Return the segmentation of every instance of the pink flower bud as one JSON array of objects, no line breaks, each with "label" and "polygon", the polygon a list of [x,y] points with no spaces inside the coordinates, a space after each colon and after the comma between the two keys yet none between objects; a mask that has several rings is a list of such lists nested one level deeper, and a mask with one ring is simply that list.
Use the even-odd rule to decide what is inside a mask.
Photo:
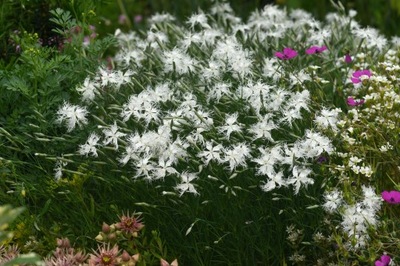
[{"label": "pink flower bud", "polygon": [[107,223],[103,223],[102,227],[102,231],[105,233],[109,233],[111,229],[109,225]]}]

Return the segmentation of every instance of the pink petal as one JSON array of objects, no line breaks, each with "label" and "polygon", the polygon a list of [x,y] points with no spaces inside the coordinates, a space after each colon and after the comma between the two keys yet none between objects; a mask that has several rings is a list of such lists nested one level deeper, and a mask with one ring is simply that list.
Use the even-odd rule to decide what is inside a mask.
[{"label": "pink petal", "polygon": [[362,81],[358,78],[353,77],[352,79],[351,77],[351,81],[354,83],[359,83]]},{"label": "pink petal", "polygon": [[390,203],[390,193],[387,191],[383,191],[381,194],[382,198],[386,201],[389,201]]},{"label": "pink petal", "polygon": [[370,70],[364,70],[360,72],[363,74],[361,75],[368,75],[366,76],[371,77],[372,73],[371,74]]},{"label": "pink petal", "polygon": [[313,54],[317,52],[318,47],[314,46],[310,47],[310,48],[306,50],[306,54]]},{"label": "pink petal", "polygon": [[297,56],[297,52],[294,50],[290,48],[285,48],[284,47],[283,52],[289,59],[294,57]]},{"label": "pink petal", "polygon": [[284,54],[280,52],[275,52],[275,56],[281,59],[284,59]]},{"label": "pink petal", "polygon": [[356,71],[352,74],[353,77],[358,78],[363,75],[362,72],[363,71],[358,70]]},{"label": "pink petal", "polygon": [[393,191],[387,192],[389,191],[383,191],[381,194],[382,198],[387,202],[391,204],[399,204],[400,202],[400,192],[398,191]]},{"label": "pink petal", "polygon": [[351,106],[355,106],[356,105],[356,101],[355,103],[354,98],[350,97],[348,97],[347,100],[347,104]]},{"label": "pink petal", "polygon": [[384,262],[386,266],[387,265],[391,262],[391,257],[387,255],[382,255],[380,259],[380,260],[383,264]]}]

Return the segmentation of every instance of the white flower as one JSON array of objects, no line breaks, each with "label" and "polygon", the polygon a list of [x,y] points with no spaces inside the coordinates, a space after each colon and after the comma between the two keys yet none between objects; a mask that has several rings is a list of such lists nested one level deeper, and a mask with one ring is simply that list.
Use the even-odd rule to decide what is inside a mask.
[{"label": "white flower", "polygon": [[378,220],[376,216],[376,212],[374,209],[367,207],[361,202],[357,202],[355,205],[349,206],[346,208],[343,214],[343,220],[341,223],[343,230],[347,233],[350,238],[354,238],[356,241],[355,245],[354,243],[349,244],[351,248],[357,250],[365,246],[369,237],[368,232],[368,228],[374,227],[378,224]]},{"label": "white flower", "polygon": [[151,160],[151,155],[147,155],[147,156],[143,158],[139,158],[134,164],[134,166],[136,169],[136,175],[133,177],[136,178],[143,176],[146,179],[150,181],[152,180],[152,177],[150,176],[150,172],[154,170],[154,168],[155,168]]},{"label": "white flower", "polygon": [[84,81],[83,85],[77,88],[76,90],[82,94],[82,100],[86,102],[94,100],[96,94],[99,94],[98,87],[97,89],[98,85],[96,82],[91,81],[89,77],[87,77]]},{"label": "white flower", "polygon": [[175,188],[180,194],[181,197],[184,193],[191,193],[196,195],[199,194],[196,189],[194,185],[191,182],[198,177],[196,175],[195,173],[184,172],[180,175],[181,181],[182,182],[175,187]]},{"label": "white flower", "polygon": [[314,184],[314,179],[307,177],[312,173],[311,169],[300,166],[294,166],[292,170],[292,176],[287,180],[287,184],[291,184],[294,185],[295,194],[298,194],[299,190],[302,185],[306,187],[309,185],[307,184]]},{"label": "white flower", "polygon": [[100,83],[102,87],[116,83],[116,72],[111,71],[111,70],[100,67],[98,70],[98,76],[96,77],[96,81]]},{"label": "white flower", "polygon": [[120,132],[118,132],[118,127],[116,123],[115,121],[114,124],[109,127],[111,128],[103,129],[103,131],[105,138],[103,142],[105,146],[111,143],[114,145],[116,150],[118,150],[118,139],[119,139],[127,134]]},{"label": "white flower", "polygon": [[131,159],[135,160],[138,159],[136,148],[135,149],[134,145],[130,145],[126,147],[125,152],[123,155],[123,157],[119,159],[119,162],[123,165],[127,164]]},{"label": "white flower", "polygon": [[265,149],[260,147],[259,150],[261,152],[261,156],[258,158],[252,160],[258,164],[257,173],[260,175],[266,175],[271,178],[271,177],[276,176],[275,170],[275,166],[279,164],[281,161],[283,157],[282,158],[281,152],[281,148],[280,146],[276,146],[270,149]]},{"label": "white flower", "polygon": [[314,158],[319,156],[324,152],[328,153],[326,154],[331,154],[334,150],[334,148],[329,138],[328,138],[317,132],[314,132],[310,130],[306,130],[306,139],[300,142],[300,145],[303,151],[303,155],[307,158]]},{"label": "white flower", "polygon": [[329,192],[326,192],[324,195],[325,202],[323,205],[323,207],[327,212],[332,213],[336,211],[341,205],[343,200],[342,195],[342,193],[336,189]]},{"label": "white flower", "polygon": [[303,85],[305,81],[311,81],[311,76],[307,73],[306,73],[304,69],[302,69],[295,75],[290,75],[290,83],[292,87],[298,85]]},{"label": "white flower", "polygon": [[225,155],[223,161],[225,162],[229,162],[229,166],[231,173],[238,165],[245,166],[246,164],[246,158],[250,157],[250,149],[246,144],[242,143],[235,145],[230,149],[225,150]]},{"label": "white flower", "polygon": [[268,175],[268,181],[261,186],[261,189],[266,192],[270,191],[276,188],[277,187],[286,186],[286,184],[285,180],[282,179],[283,175],[283,172],[279,172],[273,175]]},{"label": "white flower", "polygon": [[179,74],[185,74],[189,72],[189,71],[194,72],[195,72],[195,66],[198,62],[194,59],[193,59],[187,54],[183,51],[177,48],[172,49],[174,50],[165,50],[163,54],[162,60],[164,63],[164,72],[168,73],[171,72],[175,71]]},{"label": "white flower", "polygon": [[193,29],[195,25],[199,25],[203,28],[211,28],[207,21],[207,18],[203,11],[200,10],[198,14],[194,14],[188,19],[187,24],[189,24],[191,29]]},{"label": "white flower", "polygon": [[71,132],[75,127],[77,125],[81,127],[82,125],[86,125],[88,122],[86,117],[88,113],[87,108],[76,105],[72,105],[66,102],[64,102],[64,104],[57,112],[58,117],[56,121],[59,123],[63,123],[65,120],[67,124],[67,128],[68,132]]},{"label": "white flower", "polygon": [[172,174],[178,174],[177,170],[173,167],[172,168],[173,162],[173,161],[168,158],[160,157],[157,166],[156,164],[153,170],[154,178],[157,179],[164,179],[167,175]]},{"label": "white flower", "polygon": [[88,138],[85,144],[81,145],[80,146],[79,151],[80,155],[88,156],[90,154],[95,157],[98,157],[96,145],[97,146],[99,145],[98,142],[100,139],[100,138],[97,134],[93,133],[91,133],[91,134]]},{"label": "white flower", "polygon": [[375,192],[373,188],[369,187],[363,185],[362,188],[364,196],[363,204],[365,207],[370,209],[374,211],[375,212],[379,210],[381,208],[382,200],[380,195],[378,196]]},{"label": "white flower", "polygon": [[272,78],[273,80],[277,80],[279,79],[281,75],[280,70],[281,72],[281,67],[279,63],[277,58],[273,57],[274,58],[268,58],[264,59],[263,75],[268,78]]},{"label": "white flower", "polygon": [[212,86],[207,96],[208,101],[212,100],[216,100],[218,103],[220,100],[224,95],[229,96],[232,94],[230,90],[231,84],[227,83],[217,83],[213,85]]},{"label": "white flower", "polygon": [[149,18],[148,22],[151,24],[156,24],[160,23],[171,22],[175,20],[175,17],[168,13],[164,13],[160,14],[161,13],[157,13],[155,14]]},{"label": "white flower", "polygon": [[199,152],[197,156],[201,158],[206,166],[207,165],[208,165],[211,160],[222,162],[221,157],[222,152],[223,154],[223,146],[220,144],[213,146],[213,143],[209,141],[206,141],[205,148],[200,152]]},{"label": "white flower", "polygon": [[225,125],[223,126],[218,127],[218,129],[221,133],[225,133],[227,138],[228,139],[229,139],[232,132],[241,132],[241,125],[237,123],[238,113],[233,113],[235,114],[227,114],[226,117],[225,121]]},{"label": "white flower", "polygon": [[271,132],[272,130],[277,128],[277,125],[271,120],[272,115],[268,114],[267,114],[262,117],[261,118],[257,123],[250,126],[249,132],[255,135],[253,139],[264,138],[272,142],[274,142],[273,137],[272,139]]},{"label": "white flower", "polygon": [[336,132],[338,131],[337,125],[338,121],[338,117],[341,112],[342,111],[338,108],[333,109],[329,110],[324,107],[323,107],[319,115],[317,116],[316,117],[314,121],[317,125],[318,126],[323,129],[327,129],[329,128]]},{"label": "white flower", "polygon": [[134,73],[133,71],[129,70],[124,73],[122,71],[118,70],[115,74],[115,76],[114,80],[111,81],[114,86],[114,89],[118,91],[122,85],[126,84],[131,83],[131,77]]}]

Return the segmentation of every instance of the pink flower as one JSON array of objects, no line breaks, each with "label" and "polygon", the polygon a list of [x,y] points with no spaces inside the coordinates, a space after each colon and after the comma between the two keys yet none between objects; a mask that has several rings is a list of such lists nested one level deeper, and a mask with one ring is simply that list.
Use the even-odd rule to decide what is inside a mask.
[{"label": "pink flower", "polygon": [[306,50],[306,54],[313,54],[320,53],[328,49],[327,48],[326,46],[320,46],[322,47],[317,46],[314,46],[310,47],[310,48]]},{"label": "pink flower", "polygon": [[354,72],[352,76],[351,81],[355,84],[362,82],[363,80],[371,77],[372,76],[372,72],[371,74],[370,70],[358,70]]},{"label": "pink flower", "polygon": [[109,242],[108,245],[104,244],[103,245],[98,247],[97,251],[94,251],[94,253],[90,255],[89,264],[89,266],[104,266],[108,265],[113,266],[118,264],[117,258],[118,258],[119,253],[119,249],[117,245],[114,245],[111,249]]},{"label": "pink flower", "polygon": [[387,255],[382,255],[379,260],[375,261],[375,266],[387,266],[389,265],[391,261],[391,257]]},{"label": "pink flower", "polygon": [[136,15],[134,18],[135,23],[140,23],[143,19],[142,15]]},{"label": "pink flower", "polygon": [[391,204],[400,204],[400,191],[383,191],[381,195],[383,199],[387,202]]},{"label": "pink flower", "polygon": [[131,235],[135,237],[137,237],[138,233],[144,226],[144,225],[141,221],[141,217],[139,216],[134,213],[130,216],[129,212],[125,215],[124,213],[123,215],[119,217],[120,221],[121,222],[116,223],[116,228],[126,234]]},{"label": "pink flower", "polygon": [[285,48],[284,47],[283,52],[275,52],[275,56],[283,60],[285,60],[290,59],[296,57],[298,53],[294,50],[290,48]]},{"label": "pink flower", "polygon": [[127,24],[127,19],[126,15],[122,14],[121,14],[118,19],[119,24],[123,25],[126,24]]},{"label": "pink flower", "polygon": [[352,60],[351,56],[347,53],[345,56],[345,62],[349,64],[350,62],[351,64]]},{"label": "pink flower", "polygon": [[350,96],[350,97],[347,98],[347,104],[350,106],[356,106],[364,104],[365,100],[363,99],[354,99],[354,98]]}]

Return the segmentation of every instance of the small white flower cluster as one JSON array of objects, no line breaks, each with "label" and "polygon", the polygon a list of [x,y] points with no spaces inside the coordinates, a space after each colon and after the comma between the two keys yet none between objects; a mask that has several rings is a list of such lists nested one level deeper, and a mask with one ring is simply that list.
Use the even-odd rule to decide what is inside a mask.
[{"label": "small white flower cluster", "polygon": [[342,221],[341,223],[342,229],[346,234],[348,238],[346,245],[349,250],[358,250],[366,246],[369,238],[368,229],[376,228],[378,224],[377,212],[380,210],[382,202],[381,197],[375,193],[374,189],[366,186],[362,186],[363,200],[350,205],[347,205],[343,198],[342,192],[336,189],[329,192],[326,192],[324,196],[325,200],[323,207],[328,213],[340,213],[342,217]]}]

